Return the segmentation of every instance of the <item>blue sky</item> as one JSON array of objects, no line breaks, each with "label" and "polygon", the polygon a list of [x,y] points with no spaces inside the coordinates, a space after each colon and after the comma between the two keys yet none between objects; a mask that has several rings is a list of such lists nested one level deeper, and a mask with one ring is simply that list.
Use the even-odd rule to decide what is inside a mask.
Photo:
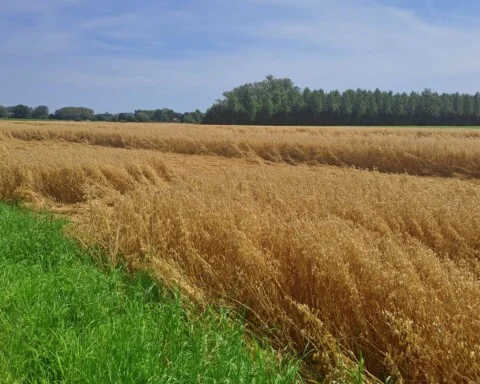
[{"label": "blue sky", "polygon": [[227,90],[246,82],[259,81],[269,74],[279,77],[288,77],[301,87],[332,89],[362,88],[401,91],[421,90],[426,87],[439,91],[476,93],[480,88],[480,1],[472,0],[232,0],[0,0],[0,105],[13,105],[21,103],[33,106],[45,104],[53,110],[62,106],[75,105],[91,107],[97,112],[115,112],[168,107],[181,111],[207,108]]}]

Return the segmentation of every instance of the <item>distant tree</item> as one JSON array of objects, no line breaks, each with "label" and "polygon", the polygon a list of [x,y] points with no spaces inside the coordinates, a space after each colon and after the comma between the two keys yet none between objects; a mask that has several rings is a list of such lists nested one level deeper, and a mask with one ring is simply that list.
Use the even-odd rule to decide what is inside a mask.
[{"label": "distant tree", "polygon": [[187,112],[182,115],[181,121],[185,123],[196,124],[198,124],[202,122],[203,118],[203,114],[198,109],[194,112]]},{"label": "distant tree", "polygon": [[476,93],[474,97],[474,123],[475,125],[479,125],[480,123],[480,93]]},{"label": "distant tree", "polygon": [[120,122],[135,122],[136,120],[135,115],[132,113],[119,113],[118,118]]},{"label": "distant tree", "polygon": [[315,119],[316,107],[316,96],[314,92],[312,92],[308,87],[303,90],[302,96],[303,98],[303,109],[300,113],[298,118],[304,125],[314,124]]},{"label": "distant tree", "polygon": [[340,111],[341,95],[339,91],[332,91],[327,94],[326,99],[326,110],[328,118],[328,124],[341,124],[339,119],[340,115]]},{"label": "distant tree", "polygon": [[21,105],[17,105],[12,108],[12,117],[16,119],[26,119],[30,117],[31,113],[31,108],[25,105],[19,104]]},{"label": "distant tree", "polygon": [[422,125],[436,125],[440,117],[441,113],[440,109],[441,105],[441,100],[437,93],[432,92],[430,89],[425,89],[421,94],[419,111],[420,115],[420,121]]},{"label": "distant tree", "polygon": [[47,106],[39,106],[34,109],[24,105],[0,107],[0,118],[25,118],[72,120],[118,121],[129,122],[175,122],[215,124],[254,124],[277,125],[435,125],[480,125],[480,92],[474,95],[462,94],[439,94],[428,89],[420,93],[395,93],[388,91],[347,90],[343,92],[336,90],[326,92],[321,89],[315,91],[309,88],[299,89],[289,78],[277,79],[270,75],[260,82],[244,84],[224,93],[222,99],[216,101],[204,114],[199,110],[192,112],[179,113],[167,108],[152,110],[136,110],[132,113],[111,114],[107,113],[94,115],[94,111],[88,108],[78,107],[63,107],[50,114]]},{"label": "distant tree", "polygon": [[382,120],[382,124],[389,125],[394,124],[395,120],[395,118],[393,114],[393,92],[382,92],[382,99],[380,112],[380,116]]},{"label": "distant tree", "polygon": [[404,94],[395,94],[393,97],[392,114],[392,118],[390,123],[394,125],[399,125],[406,124],[407,120],[407,101],[408,95]]},{"label": "distant tree", "polygon": [[39,106],[35,108],[32,113],[32,118],[37,119],[48,119],[49,117],[49,108],[46,106]]},{"label": "distant tree", "polygon": [[196,109],[194,113],[193,111],[194,117],[195,115],[195,120],[197,123],[201,123],[203,121],[204,115],[199,109]]},{"label": "distant tree", "polygon": [[441,120],[441,124],[443,125],[447,125],[451,123],[454,119],[454,117],[453,98],[448,94],[443,93],[440,97],[440,104]]},{"label": "distant tree", "polygon": [[375,98],[375,102],[377,111],[375,118],[375,119],[377,123],[380,119],[384,109],[383,108],[383,94],[378,88],[373,91],[373,97]]},{"label": "distant tree", "polygon": [[354,95],[354,91],[350,90],[347,90],[341,95],[340,100],[340,113],[342,117],[342,123],[345,124],[351,124],[351,122],[353,111]]},{"label": "distant tree", "polygon": [[198,123],[195,119],[195,118],[192,113],[186,113],[183,115],[182,122],[190,124],[194,124]]},{"label": "distant tree", "polygon": [[224,101],[223,100],[219,100],[209,108],[206,112],[203,121],[204,124],[233,124],[236,122],[232,118],[228,111]]},{"label": "distant tree", "polygon": [[363,91],[359,89],[355,92],[355,93],[352,112],[353,112],[353,119],[352,123],[359,124],[364,122],[365,120],[365,116],[367,112],[367,98]]},{"label": "distant tree", "polygon": [[474,119],[475,106],[474,103],[475,102],[474,98],[469,95],[463,95],[463,109],[464,119],[463,123],[466,124],[470,125]]},{"label": "distant tree", "polygon": [[158,122],[163,122],[167,120],[167,118],[164,112],[164,110],[160,109],[158,109],[154,111],[154,114],[153,121]]},{"label": "distant tree", "polygon": [[258,123],[267,124],[290,124],[293,116],[298,120],[298,115],[304,111],[304,100],[299,88],[294,86],[293,82],[288,79],[276,79],[272,76],[269,76],[262,82],[246,84],[224,93],[224,98],[216,102],[206,113],[203,122],[213,124],[217,123],[224,124],[254,124]]},{"label": "distant tree", "polygon": [[377,101],[373,93],[373,92],[370,91],[365,94],[366,104],[365,123],[368,125],[375,125],[378,118],[378,108]]},{"label": "distant tree", "polygon": [[[276,79],[272,76],[268,76],[263,82],[245,84],[223,94],[223,99],[217,100],[212,107],[208,109],[203,119],[203,123],[233,124],[316,125],[341,125],[345,124],[362,125],[467,125],[480,124],[480,92],[475,95],[444,94],[440,95],[426,88],[421,94],[414,92],[409,94],[403,93],[384,92],[377,89],[373,92],[359,89],[341,92],[334,90],[326,93],[322,90],[312,90],[308,87],[301,90],[288,79]],[[190,115],[184,113],[184,121],[190,121]]]},{"label": "distant tree", "polygon": [[94,117],[95,121],[102,121],[109,122],[114,121],[115,115],[112,114],[107,112],[107,113],[100,114],[96,114]]},{"label": "distant tree", "polygon": [[421,108],[420,97],[417,92],[411,92],[408,99],[407,108],[407,112],[408,120],[409,124],[419,124],[419,118],[416,116],[419,116],[421,112]]},{"label": "distant tree", "polygon": [[88,120],[94,120],[94,111],[91,109],[83,107],[64,107],[56,110],[54,115],[56,119],[63,120],[77,120],[81,121]]},{"label": "distant tree", "polygon": [[168,122],[181,121],[182,115],[183,114],[175,112],[171,109],[165,108],[161,109],[160,109],[153,111],[147,111],[149,112],[151,117],[150,118],[151,121],[162,122]]},{"label": "distant tree", "polygon": [[149,122],[150,120],[150,118],[148,112],[144,111],[135,111],[134,116],[135,116],[135,120],[139,122]]},{"label": "distant tree", "polygon": [[452,99],[453,103],[453,111],[454,117],[453,124],[461,124],[463,120],[464,110],[464,105],[462,96],[458,93],[458,92],[454,94]]}]

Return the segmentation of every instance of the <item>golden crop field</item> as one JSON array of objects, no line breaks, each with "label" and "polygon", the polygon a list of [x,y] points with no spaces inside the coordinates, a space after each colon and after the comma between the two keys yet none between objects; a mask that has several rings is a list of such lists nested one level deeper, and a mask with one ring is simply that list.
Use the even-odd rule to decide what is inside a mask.
[{"label": "golden crop field", "polygon": [[480,382],[480,131],[457,129],[258,127],[237,126],[231,127],[147,124],[2,122],[0,126],[0,199],[22,200],[69,215],[75,224],[74,231],[85,243],[102,245],[114,263],[124,259],[132,269],[146,269],[199,302],[215,302],[244,309],[254,332],[268,336],[278,347],[289,345],[304,356],[311,372],[332,382],[342,375],[342,366],[348,367],[362,355],[369,373],[381,381],[390,376],[406,382]]}]

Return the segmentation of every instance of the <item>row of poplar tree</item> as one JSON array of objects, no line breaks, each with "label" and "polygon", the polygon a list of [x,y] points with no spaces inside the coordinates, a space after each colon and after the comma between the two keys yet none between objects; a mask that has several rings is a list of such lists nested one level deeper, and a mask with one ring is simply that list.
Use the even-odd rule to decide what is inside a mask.
[{"label": "row of poplar tree", "polygon": [[432,126],[455,125],[480,125],[480,95],[436,93],[426,88],[423,92],[400,93],[360,90],[330,91],[303,89],[298,87],[289,79],[277,79],[269,75],[264,81],[245,84],[223,94],[223,98],[214,103],[204,114],[198,109],[194,112],[179,113],[167,108],[154,110],[137,110],[132,113],[123,113],[113,114],[107,113],[95,114],[92,109],[80,107],[63,107],[50,114],[47,106],[40,106],[33,108],[23,105],[8,107],[0,107],[0,118],[78,120],[133,122],[172,122],[218,124],[285,125],[419,125]]},{"label": "row of poplar tree", "polygon": [[207,124],[247,124],[278,125],[421,125],[432,126],[455,125],[480,125],[480,92],[474,95],[462,94],[439,94],[428,89],[422,92],[398,93],[380,91],[350,90],[344,92],[303,89],[296,87],[290,79],[277,79],[269,75],[264,81],[246,84],[224,93],[223,99],[217,101],[206,113],[203,122]]}]

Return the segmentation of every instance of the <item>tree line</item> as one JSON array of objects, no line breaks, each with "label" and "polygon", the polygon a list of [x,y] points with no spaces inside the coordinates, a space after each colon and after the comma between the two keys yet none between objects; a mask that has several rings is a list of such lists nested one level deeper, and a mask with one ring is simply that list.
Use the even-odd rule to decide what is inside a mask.
[{"label": "tree line", "polygon": [[179,113],[167,108],[154,110],[136,110],[132,113],[127,112],[114,114],[108,113],[103,113],[95,114],[92,109],[83,107],[65,107],[58,109],[52,114],[47,106],[39,106],[35,108],[20,104],[15,106],[5,107],[0,105],[0,119],[41,119],[62,120],[85,121],[133,122],[177,122],[197,124],[201,123],[204,115],[198,109],[194,112]]},{"label": "tree line", "polygon": [[337,90],[331,91],[304,89],[297,87],[289,78],[278,79],[268,75],[264,81],[245,84],[223,94],[223,98],[216,101],[204,114],[198,109],[194,112],[178,113],[171,109],[141,110],[116,114],[106,113],[95,114],[92,109],[81,107],[63,107],[50,114],[48,107],[43,105],[33,108],[23,105],[8,107],[0,106],[0,118],[29,119],[44,119],[90,121],[131,122],[170,122],[216,124],[287,125],[411,125],[440,126],[455,125],[459,126],[480,125],[480,92],[474,95],[454,93],[455,94],[439,93],[426,89],[422,92],[396,93],[390,91],[351,89],[341,92]]},{"label": "tree line", "polygon": [[480,125],[480,92],[473,95],[455,93],[451,94],[444,93],[440,94],[427,89],[422,92],[400,93],[387,92],[378,90],[373,91],[361,90],[331,91],[304,89],[298,87],[289,79],[276,79],[269,75],[263,82],[245,84],[223,94],[223,99],[219,100],[206,112],[203,123],[210,124],[310,125],[414,125],[433,126],[456,125]]}]

